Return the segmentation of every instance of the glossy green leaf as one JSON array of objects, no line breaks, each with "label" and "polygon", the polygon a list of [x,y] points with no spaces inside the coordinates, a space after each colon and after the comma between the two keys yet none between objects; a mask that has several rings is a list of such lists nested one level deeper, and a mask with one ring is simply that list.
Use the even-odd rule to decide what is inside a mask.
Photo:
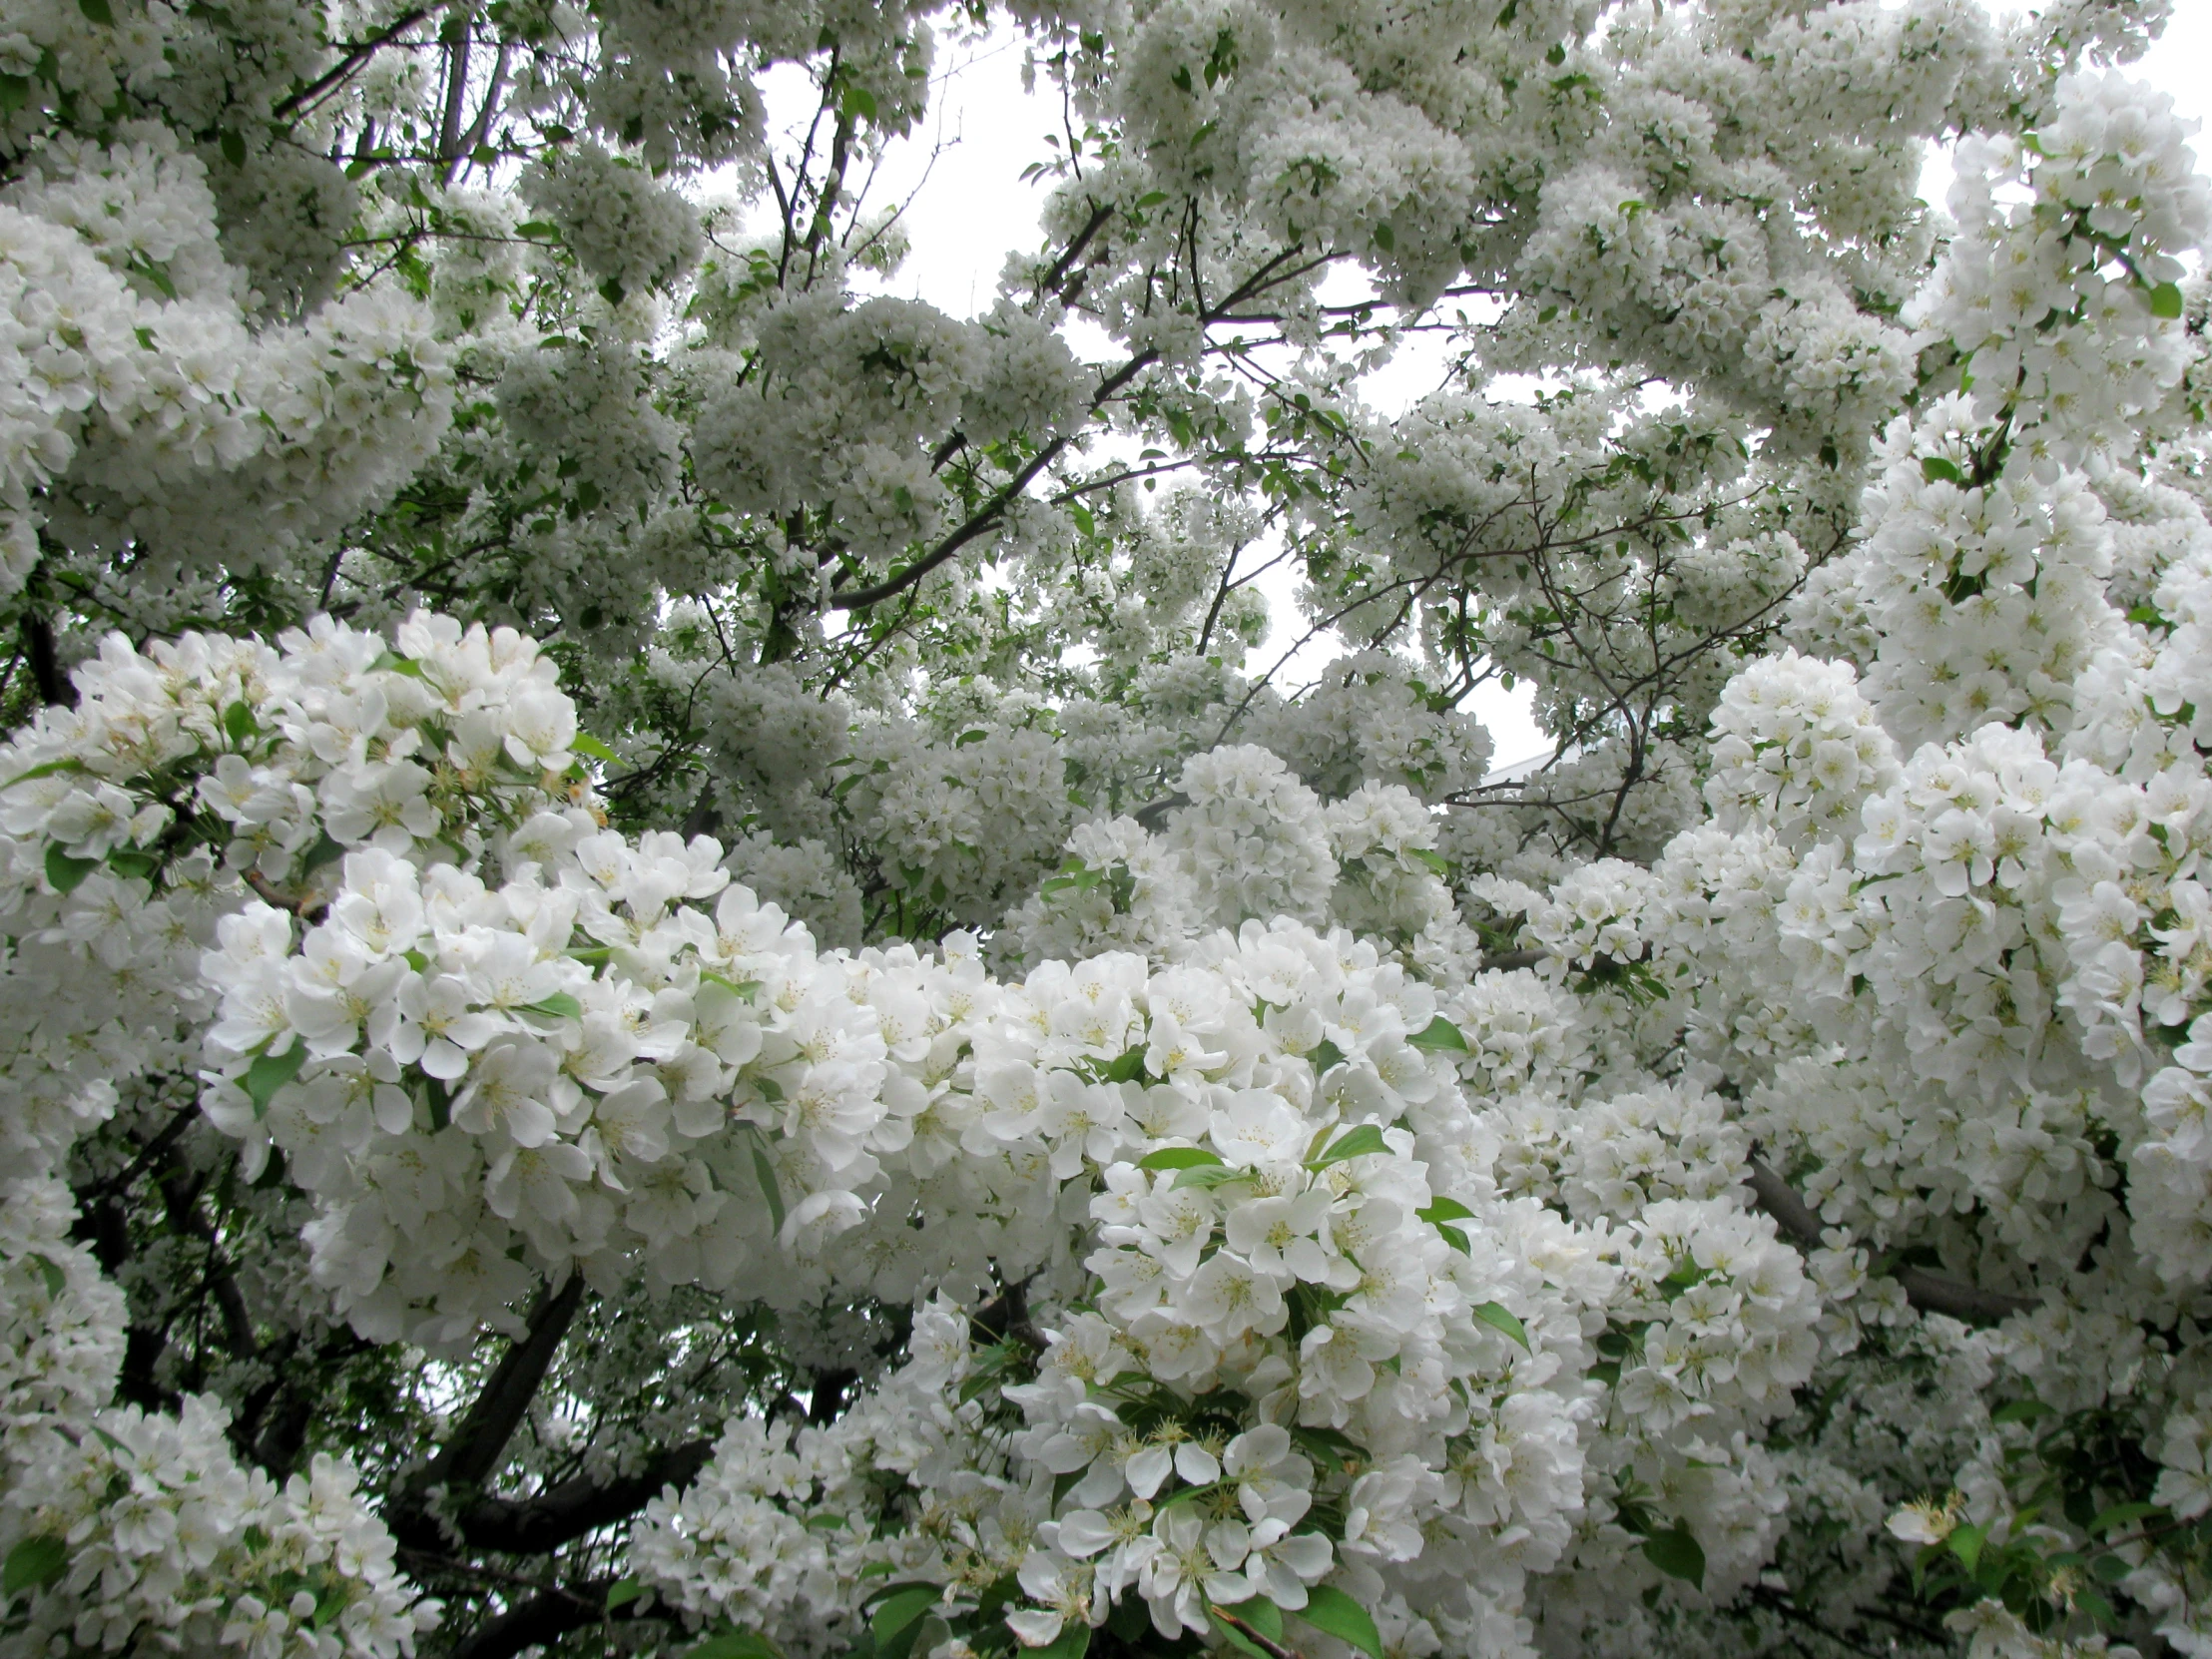
[{"label": "glossy green leaf", "polygon": [[59,1298],[67,1288],[66,1275],[59,1265],[42,1255],[32,1254],[28,1258],[40,1271],[50,1297]]},{"label": "glossy green leaf", "polygon": [[1218,1155],[1205,1149],[1193,1147],[1168,1147],[1157,1150],[1138,1161],[1137,1168],[1148,1171],[1181,1170],[1204,1166],[1221,1166],[1225,1161]]},{"label": "glossy green leaf", "polygon": [[264,1117],[275,1094],[297,1076],[306,1058],[303,1040],[294,1035],[288,1048],[281,1054],[265,1053],[254,1057],[242,1082],[253,1103],[256,1119]]},{"label": "glossy green leaf", "polygon": [[2164,319],[2177,319],[2182,316],[2184,307],[2182,291],[2175,282],[2169,281],[2157,285],[2150,290],[2149,303],[2152,314],[2156,317]]},{"label": "glossy green leaf", "polygon": [[2097,1514],[2089,1523],[2085,1530],[2092,1536],[2166,1512],[2160,1504],[2137,1501],[2114,1505]]},{"label": "glossy green leaf", "polygon": [[64,773],[84,773],[89,771],[82,762],[74,758],[66,757],[34,766],[15,776],[4,785],[0,785],[0,790],[11,789],[23,783],[46,777]]},{"label": "glossy green leaf", "polygon": [[50,843],[46,851],[44,863],[46,877],[57,893],[66,895],[82,883],[99,865],[100,860],[72,856],[58,843]]},{"label": "glossy green leaf", "polygon": [[1339,1138],[1324,1152],[1307,1163],[1310,1169],[1319,1170],[1351,1158],[1379,1153],[1385,1153],[1389,1150],[1379,1127],[1373,1124],[1360,1124]]},{"label": "glossy green leaf", "polygon": [[757,1135],[751,1138],[751,1149],[756,1175],[769,1208],[774,1229],[780,1234],[786,1218],[786,1210],[774,1165]]},{"label": "glossy green leaf", "polygon": [[732,1630],[712,1635],[688,1652],[684,1659],[782,1659],[780,1650],[764,1636],[754,1631]]},{"label": "glossy green leaf", "polygon": [[1036,1659],[1084,1659],[1090,1644],[1092,1632],[1090,1626],[1079,1620],[1069,1620],[1054,1641],[1040,1648],[1027,1651]]},{"label": "glossy green leaf", "polygon": [[1465,1037],[1456,1026],[1439,1014],[1421,1031],[1411,1034],[1406,1040],[1413,1046],[1424,1051],[1464,1053],[1469,1051]]},{"label": "glossy green leaf", "polygon": [[0,1569],[0,1591],[11,1597],[28,1588],[44,1587],[60,1578],[67,1566],[67,1550],[61,1539],[46,1535],[34,1535],[20,1540],[9,1552]]},{"label": "glossy green leaf", "polygon": [[1194,1167],[1179,1172],[1171,1185],[1171,1190],[1190,1188],[1210,1190],[1221,1186],[1254,1179],[1253,1171],[1240,1167],[1223,1165]]},{"label": "glossy green leaf", "polygon": [[1307,1607],[1298,1611],[1298,1617],[1314,1627],[1347,1643],[1372,1659],[1382,1659],[1382,1647],[1378,1629],[1370,1612],[1346,1592],[1327,1585],[1318,1585],[1310,1588]]},{"label": "glossy green leaf", "polygon": [[1145,1075],[1145,1047],[1139,1043],[1127,1049],[1103,1070],[1104,1081],[1116,1083],[1134,1081]]},{"label": "glossy green leaf", "polygon": [[1648,1560],[1662,1572],[1702,1588],[1706,1565],[1704,1553],[1696,1538],[1685,1526],[1678,1525],[1668,1530],[1652,1533],[1643,1540],[1642,1550]]},{"label": "glossy green leaf", "polygon": [[1470,1310],[1474,1317],[1505,1335],[1525,1350],[1533,1353],[1523,1323],[1499,1303],[1491,1301],[1476,1306]]},{"label": "glossy green leaf", "polygon": [[1209,1604],[1207,1612],[1212,1627],[1230,1649],[1245,1656],[1245,1659],[1274,1659],[1235,1620],[1242,1616],[1227,1608]]},{"label": "glossy green leaf", "polygon": [[870,1618],[870,1631],[878,1644],[886,1642],[920,1618],[941,1600],[942,1590],[936,1585],[912,1585],[891,1591],[876,1607]]}]

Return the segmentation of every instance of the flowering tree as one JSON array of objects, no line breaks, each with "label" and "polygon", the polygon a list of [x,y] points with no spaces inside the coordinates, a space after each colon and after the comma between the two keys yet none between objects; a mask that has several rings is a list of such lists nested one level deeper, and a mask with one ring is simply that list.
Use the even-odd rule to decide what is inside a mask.
[{"label": "flowering tree", "polygon": [[[2168,103],[2123,76],[2164,14],[2156,0],[2065,0],[1999,24],[1968,0],[1411,3],[568,0],[14,0],[0,25],[0,581],[14,653],[0,685],[0,1659],[162,1651],[234,1659],[663,1655],[719,1659],[1332,1659],[1530,1654],[2212,1651],[2212,343],[2186,255],[2212,239],[2212,197]],[[938,41],[1011,30],[1066,122],[1043,163],[1044,246],[1010,255],[991,308],[966,320],[882,292],[904,231],[866,186],[922,118]],[[1554,760],[1501,783],[1470,703],[1492,682],[1532,681]],[[1362,403],[1362,374],[1422,330],[1450,341],[1448,383],[1392,421]],[[1246,672],[1273,568],[1299,579],[1279,636],[1344,642],[1313,687]],[[1948,213],[1916,197],[1928,144],[1950,147]]]}]

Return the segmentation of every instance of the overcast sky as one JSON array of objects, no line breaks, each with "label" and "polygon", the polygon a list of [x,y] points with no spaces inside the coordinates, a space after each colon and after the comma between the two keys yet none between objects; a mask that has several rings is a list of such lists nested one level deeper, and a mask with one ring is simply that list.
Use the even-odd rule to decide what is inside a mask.
[{"label": "overcast sky", "polygon": [[[1058,128],[1061,107],[1042,84],[1034,96],[1022,88],[1022,46],[1017,37],[994,36],[977,45],[941,41],[930,117],[920,141],[894,147],[868,196],[874,206],[912,198],[903,220],[913,252],[883,290],[926,300],[955,315],[967,316],[989,306],[1007,253],[1034,250],[1040,241],[1036,213],[1044,188],[1021,179],[1023,167],[1050,154],[1044,138]],[[2175,18],[2148,58],[2132,70],[2170,94],[2183,116],[2204,123],[2212,114],[2212,0],[2175,0]],[[1546,747],[1526,712],[1525,691],[1520,697],[1496,693],[1478,698],[1477,707],[1492,731],[1499,763],[1515,762]],[[1369,382],[1366,395],[1381,408],[1393,413],[1435,385],[1433,356],[1409,352]],[[1300,628],[1286,582],[1271,590],[1277,636],[1247,666],[1254,672],[1273,665]],[[1291,682],[1324,666],[1336,650],[1309,647],[1289,666]],[[1103,355],[1109,346],[1103,337],[1076,341],[1078,349]],[[2199,135],[2200,165],[2212,171],[2212,145]],[[1936,164],[1926,183],[1936,192],[1947,170]],[[780,103],[772,89],[772,120]]]}]

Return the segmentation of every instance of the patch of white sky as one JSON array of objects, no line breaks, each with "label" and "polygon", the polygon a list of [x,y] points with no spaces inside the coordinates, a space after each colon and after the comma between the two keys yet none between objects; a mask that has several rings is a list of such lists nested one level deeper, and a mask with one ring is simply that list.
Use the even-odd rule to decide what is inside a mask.
[{"label": "patch of white sky", "polygon": [[[1047,75],[1025,75],[1026,42],[1014,31],[998,28],[982,34],[940,35],[928,114],[913,136],[889,146],[868,182],[867,208],[895,207],[910,250],[897,269],[883,278],[855,273],[857,287],[925,301],[964,318],[990,308],[1009,256],[1030,254],[1041,246],[1039,213],[1052,180],[1024,170],[1056,158],[1068,142],[1065,110]],[[2212,166],[2212,0],[2178,0],[2159,43],[2130,72],[2172,97],[2180,115],[2203,124],[2196,146],[2202,168]],[[1257,579],[1271,606],[1271,631],[1244,666],[1289,692],[1310,681],[1346,648],[1332,633],[1313,637],[1296,601],[1297,575],[1284,560]],[[1361,397],[1379,415],[1393,418],[1450,381],[1449,334],[1431,330],[1404,334],[1393,356],[1361,378]],[[1531,716],[1532,687],[1505,690],[1494,682],[1476,690],[1471,708],[1490,730],[1498,763],[1506,767],[1538,758],[1550,747]],[[813,89],[795,69],[773,73],[766,89],[772,128],[802,131],[813,112]],[[1326,303],[1348,302],[1369,296],[1362,274],[1340,266],[1321,290]],[[1951,177],[1947,152],[1933,148],[1922,178],[1922,195],[1940,207]],[[1069,342],[1084,358],[1102,361],[1114,356],[1113,342],[1103,331],[1078,321]],[[1527,397],[1532,383],[1519,381],[1487,387],[1492,397]],[[1254,548],[1246,558],[1257,564],[1271,550]]]}]

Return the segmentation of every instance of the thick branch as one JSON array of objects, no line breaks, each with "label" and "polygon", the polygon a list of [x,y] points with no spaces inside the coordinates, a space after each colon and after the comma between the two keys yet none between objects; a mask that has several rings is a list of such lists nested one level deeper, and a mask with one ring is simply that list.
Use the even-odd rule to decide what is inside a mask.
[{"label": "thick branch", "polygon": [[[1924,1313],[1939,1314],[1971,1324],[1992,1324],[2040,1305],[2036,1299],[1983,1289],[1916,1267],[1900,1267],[1888,1270],[1905,1291],[1910,1304]],[[1809,1204],[1779,1174],[1756,1157],[1751,1159],[1746,1179],[1760,1208],[1805,1249],[1822,1245],[1823,1225]]]},{"label": "thick branch", "polygon": [[[453,1650],[453,1659],[513,1659],[528,1649],[553,1642],[564,1635],[622,1614],[611,1614],[604,1604],[615,1580],[608,1579],[544,1591],[525,1600],[485,1622]],[[626,1612],[638,1605],[634,1602],[620,1611]]]},{"label": "thick branch", "polygon": [[1141,826],[1149,830],[1157,831],[1165,822],[1170,813],[1190,805],[1189,796],[1176,792],[1136,809],[1131,816]]},{"label": "thick branch", "polygon": [[585,1533],[629,1517],[666,1488],[682,1489],[695,1480],[713,1453],[713,1441],[701,1439],[656,1454],[639,1474],[603,1482],[579,1476],[525,1500],[487,1499],[470,1506],[457,1519],[461,1538],[472,1548],[515,1554],[549,1553]]},{"label": "thick branch", "polygon": [[22,624],[24,648],[41,703],[50,706],[75,704],[74,687],[59,666],[51,622],[42,615],[25,614]]},{"label": "thick branch", "polygon": [[350,45],[336,65],[317,78],[276,103],[271,113],[281,121],[349,76],[377,51],[440,8],[433,5],[408,10],[369,39]]},{"label": "thick branch", "polygon": [[[937,544],[929,553],[881,583],[832,596],[830,608],[846,611],[863,609],[905,590],[951,559],[961,548],[1000,521],[1008,505],[1067,447],[1074,434],[1070,431],[1052,439],[979,511]],[[1101,385],[1089,403],[1092,409],[1100,407],[1157,358],[1157,351],[1140,352]]]},{"label": "thick branch", "polygon": [[406,1482],[386,1520],[402,1546],[434,1549],[442,1541],[440,1528],[427,1509],[427,1496],[442,1485],[479,1486],[499,1464],[507,1444],[540,1385],[582,1301],[582,1277],[573,1273],[561,1290],[541,1299],[531,1315],[525,1335],[509,1347],[450,1439],[428,1463]]},{"label": "thick branch", "polygon": [[572,1273],[567,1283],[535,1309],[524,1338],[510,1346],[453,1437],[425,1470],[424,1485],[481,1483],[494,1469],[557,1353],[583,1297],[582,1277]]},{"label": "thick branch", "polygon": [[1026,1298],[1027,1279],[1008,1286],[993,1302],[977,1310],[972,1320],[973,1325],[994,1340],[1013,1339],[1034,1354],[1041,1354],[1049,1348],[1049,1342],[1032,1321]]}]

